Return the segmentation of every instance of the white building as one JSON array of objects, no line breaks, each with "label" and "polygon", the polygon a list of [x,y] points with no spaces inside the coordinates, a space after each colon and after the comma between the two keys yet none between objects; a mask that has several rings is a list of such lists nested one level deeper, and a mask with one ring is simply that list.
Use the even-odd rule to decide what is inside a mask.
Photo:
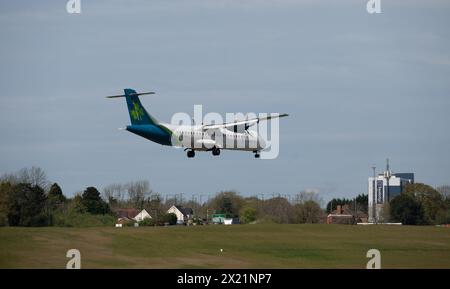
[{"label": "white building", "polygon": [[174,213],[177,217],[177,224],[182,224],[186,222],[193,217],[193,210],[190,208],[186,208],[179,206],[174,205],[166,212],[169,213]]},{"label": "white building", "polygon": [[150,214],[144,209],[138,213],[133,219],[138,222],[142,221],[147,218],[152,218]]},{"label": "white building", "polygon": [[378,176],[368,178],[368,208],[369,214],[368,221],[372,223],[377,222],[385,222],[389,220],[384,220],[385,212],[383,212],[386,206],[385,205],[402,192],[407,184],[414,183],[414,173],[393,173],[389,168],[389,163],[388,161],[386,170],[381,174],[376,175]]}]

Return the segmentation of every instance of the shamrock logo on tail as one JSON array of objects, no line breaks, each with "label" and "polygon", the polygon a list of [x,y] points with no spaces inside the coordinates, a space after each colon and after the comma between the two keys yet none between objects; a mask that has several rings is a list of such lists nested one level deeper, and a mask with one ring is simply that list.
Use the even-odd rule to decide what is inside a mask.
[{"label": "shamrock logo on tail", "polygon": [[144,111],[143,110],[136,102],[133,102],[133,108],[130,112],[132,117],[134,120],[138,120],[140,121],[144,115]]}]

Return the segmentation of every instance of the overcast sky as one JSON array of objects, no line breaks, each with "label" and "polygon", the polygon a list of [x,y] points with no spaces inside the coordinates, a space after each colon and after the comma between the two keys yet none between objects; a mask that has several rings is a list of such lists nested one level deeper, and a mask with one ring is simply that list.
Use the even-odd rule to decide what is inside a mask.
[{"label": "overcast sky", "polygon": [[[109,183],[148,179],[153,189],[164,194],[184,193],[186,197],[193,193],[211,194],[221,190],[234,189],[245,195],[278,193],[293,194],[302,190],[317,190],[326,201],[333,197],[352,197],[367,190],[367,179],[371,174],[371,164],[384,168],[386,156],[390,158],[393,172],[415,172],[417,181],[435,185],[450,184],[450,1],[382,1],[382,14],[367,14],[365,0],[327,1],[260,1],[254,0],[166,1],[82,1],[82,14],[72,16],[66,12],[65,1],[0,1],[0,173],[11,172],[34,165],[44,168],[50,180],[58,182],[68,196],[91,185],[101,188]],[[204,112],[285,112],[291,115],[281,120],[280,155],[276,160],[255,160],[252,153],[223,151],[219,158],[207,153],[198,153],[194,159],[188,159],[183,151],[153,143],[118,128],[130,123],[124,99],[108,100],[103,96],[121,93],[126,86],[141,91],[156,91],[157,95],[141,98],[144,105],[157,120],[168,121],[175,112],[193,113],[193,104],[202,104]]]}]

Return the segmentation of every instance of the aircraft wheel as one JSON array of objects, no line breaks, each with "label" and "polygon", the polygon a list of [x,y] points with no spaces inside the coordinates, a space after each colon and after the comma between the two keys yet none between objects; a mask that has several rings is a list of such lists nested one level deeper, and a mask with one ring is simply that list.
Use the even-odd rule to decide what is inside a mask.
[{"label": "aircraft wheel", "polygon": [[191,150],[187,151],[187,157],[189,158],[193,158],[195,155],[195,151],[194,150]]},{"label": "aircraft wheel", "polygon": [[256,159],[260,158],[260,154],[259,153],[255,153],[255,158],[258,158]]},{"label": "aircraft wheel", "polygon": [[216,156],[220,155],[220,149],[219,148],[215,148],[212,150],[212,154],[215,156]]}]

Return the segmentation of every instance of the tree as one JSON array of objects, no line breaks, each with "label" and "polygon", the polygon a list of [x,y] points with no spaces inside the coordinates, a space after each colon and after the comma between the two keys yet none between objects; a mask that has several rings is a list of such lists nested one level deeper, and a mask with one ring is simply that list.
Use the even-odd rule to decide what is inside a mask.
[{"label": "tree", "polygon": [[48,224],[48,219],[45,213],[46,196],[43,189],[38,186],[33,186],[30,184],[22,184],[14,185],[8,206],[8,221],[10,226],[44,226]]},{"label": "tree", "polygon": [[92,214],[104,214],[109,213],[109,207],[107,203],[103,201],[98,190],[94,187],[88,187],[83,193],[81,197],[82,197],[81,203],[86,210],[88,212]]},{"label": "tree", "polygon": [[42,168],[33,166],[30,168],[24,168],[20,170],[17,174],[18,182],[21,183],[28,183],[32,185],[33,186],[38,186],[43,189],[46,190],[48,189],[49,183],[45,172]]},{"label": "tree", "polygon": [[294,205],[294,222],[297,223],[319,223],[321,220],[324,214],[318,203],[312,200],[308,200],[301,203]]},{"label": "tree", "polygon": [[17,174],[11,173],[3,173],[0,177],[0,183],[8,183],[12,185],[17,184],[19,183],[18,179]]},{"label": "tree", "polygon": [[302,191],[298,193],[297,193],[294,198],[295,199],[295,203],[304,203],[308,201],[312,201],[316,203],[320,206],[323,202],[323,200],[318,193],[311,191]]},{"label": "tree", "polygon": [[51,211],[53,211],[62,207],[66,201],[66,197],[63,194],[62,190],[58,184],[54,183],[50,188],[47,198],[47,200],[48,206]]},{"label": "tree", "polygon": [[111,184],[103,188],[103,196],[106,201],[107,201],[111,206],[113,202],[117,204],[117,205],[122,202],[124,201],[126,192],[126,186],[118,183],[114,184]]},{"label": "tree", "polygon": [[130,201],[132,206],[139,209],[143,209],[144,207],[145,201],[147,198],[152,192],[150,188],[149,182],[145,180],[140,180],[142,181],[131,182],[126,185],[128,194],[129,201]]},{"label": "tree", "polygon": [[443,185],[436,188],[436,190],[444,197],[442,198],[449,199],[450,199],[450,185]]},{"label": "tree", "polygon": [[420,204],[423,209],[424,217],[426,223],[431,224],[437,224],[437,218],[441,211],[446,211],[446,206],[445,201],[442,195],[436,190],[432,187],[428,185],[421,183],[416,183],[412,184],[407,184],[403,192],[404,194],[408,194],[414,198]]},{"label": "tree", "polygon": [[75,194],[75,196],[71,199],[69,201],[68,210],[69,212],[73,212],[77,214],[82,214],[87,212],[87,209],[83,203],[82,192],[79,192]]},{"label": "tree", "polygon": [[21,168],[18,172],[14,173],[9,173],[3,174],[0,178],[0,182],[8,182],[12,184],[12,185],[16,185],[22,183],[28,183],[34,186],[38,186],[46,190],[48,189],[49,183],[45,172],[42,168],[34,166],[30,168]]},{"label": "tree", "polygon": [[441,194],[443,199],[444,199],[444,207],[437,213],[436,218],[436,223],[439,224],[450,224],[450,186],[448,185],[443,185],[436,188],[436,190]]},{"label": "tree", "polygon": [[257,216],[257,211],[254,207],[248,206],[244,206],[240,211],[239,218],[240,216],[240,221],[243,223],[250,223],[255,221]]},{"label": "tree", "polygon": [[226,214],[227,215],[236,216],[235,211],[233,208],[233,204],[232,199],[228,197],[224,197],[222,200],[222,202],[219,207],[219,211],[220,211]]},{"label": "tree", "polygon": [[357,210],[359,210],[366,214],[368,213],[368,194],[359,194],[356,198],[356,202]]},{"label": "tree", "polygon": [[284,198],[280,197],[276,197],[271,199],[264,201],[264,208],[263,212],[264,218],[267,218],[274,222],[279,223],[291,223],[294,218],[293,206]]},{"label": "tree", "polygon": [[424,223],[424,215],[423,210],[420,204],[412,195],[403,193],[393,199],[390,203],[390,216],[393,221],[400,222],[406,225],[418,225]]},{"label": "tree", "polygon": [[8,221],[9,203],[10,197],[12,193],[13,185],[9,182],[0,182],[0,226],[4,226],[8,225]]},{"label": "tree", "polygon": [[217,213],[221,213],[233,217],[237,217],[241,208],[244,204],[244,199],[235,192],[231,191],[224,191],[226,192],[221,192],[214,198],[209,201],[208,206],[209,208],[214,209]]}]

